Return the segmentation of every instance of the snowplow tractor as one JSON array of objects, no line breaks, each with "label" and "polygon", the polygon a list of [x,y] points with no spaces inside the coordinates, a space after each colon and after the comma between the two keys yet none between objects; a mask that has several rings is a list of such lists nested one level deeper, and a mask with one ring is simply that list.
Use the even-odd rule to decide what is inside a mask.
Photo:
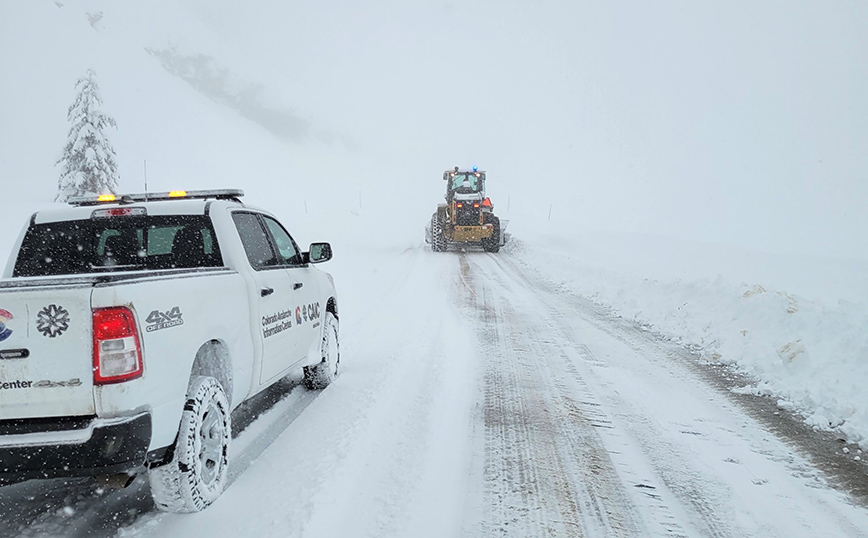
[{"label": "snowplow tractor", "polygon": [[488,252],[498,252],[505,240],[500,219],[494,215],[492,202],[485,194],[485,172],[476,170],[462,171],[457,166],[452,170],[448,170],[442,174],[447,186],[445,198],[447,203],[438,205],[437,211],[432,215],[430,223],[426,227],[426,240],[435,252],[444,252],[451,246],[479,247]]}]

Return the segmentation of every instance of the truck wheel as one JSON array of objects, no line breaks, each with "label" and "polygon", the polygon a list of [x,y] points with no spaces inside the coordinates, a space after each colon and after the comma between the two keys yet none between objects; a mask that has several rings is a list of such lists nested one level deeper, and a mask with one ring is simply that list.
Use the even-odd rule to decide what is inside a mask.
[{"label": "truck wheel", "polygon": [[332,383],[339,373],[340,355],[339,348],[338,321],[332,312],[325,312],[321,353],[322,359],[320,363],[314,366],[304,367],[304,383],[306,387],[313,390],[322,389]]},{"label": "truck wheel", "polygon": [[487,215],[485,221],[494,225],[493,233],[491,237],[483,240],[482,243],[483,248],[486,252],[490,252],[494,253],[499,252],[500,246],[500,237],[501,231],[499,218],[493,215],[489,216]]},{"label": "truck wheel", "polygon": [[435,214],[432,218],[431,226],[432,240],[432,251],[437,252],[445,252],[447,248],[446,241],[438,214]]},{"label": "truck wheel", "polygon": [[231,428],[229,403],[219,382],[211,377],[200,376],[192,378],[188,391],[172,459],[168,464],[149,470],[149,477],[152,496],[158,509],[169,512],[186,513],[201,511],[206,508],[221,495],[226,484],[228,464],[228,449],[231,438]]}]

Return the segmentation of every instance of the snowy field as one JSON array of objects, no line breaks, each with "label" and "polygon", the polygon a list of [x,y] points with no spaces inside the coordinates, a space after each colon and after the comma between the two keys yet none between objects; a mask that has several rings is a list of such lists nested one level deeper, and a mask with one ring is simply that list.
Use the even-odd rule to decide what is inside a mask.
[{"label": "snowy field", "polygon": [[[796,7],[784,21],[772,6],[741,3],[702,10],[672,4],[591,6],[551,1],[529,9],[482,0],[463,4],[379,2],[364,9],[347,2],[298,6],[196,0],[119,3],[106,0],[0,0],[0,215],[0,259],[5,260],[22,225],[54,198],[75,80],[95,68],[106,110],[119,124],[107,134],[117,150],[123,192],[149,190],[243,188],[246,202],[275,212],[301,244],[332,242],[336,258],[323,267],[334,275],[341,301],[342,374],[334,386],[315,394],[287,381],[272,407],[252,422],[233,442],[232,484],[216,505],[202,515],[178,516],[154,512],[141,476],[129,490],[109,493],[84,482],[51,481],[0,488],[0,533],[4,536],[306,536],[572,536],[579,527],[599,536],[866,536],[865,504],[834,488],[806,454],[778,439],[733,403],[740,395],[762,394],[815,429],[841,437],[836,455],[864,464],[868,443],[868,217],[861,206],[868,195],[867,82],[854,66],[866,64],[865,8]],[[452,252],[435,256],[423,242],[423,228],[443,192],[442,169],[478,164],[489,173],[489,194],[512,237],[499,256]],[[695,355],[745,374],[743,385],[722,391],[711,388],[687,365]],[[444,27],[464,39],[446,39]]]}]

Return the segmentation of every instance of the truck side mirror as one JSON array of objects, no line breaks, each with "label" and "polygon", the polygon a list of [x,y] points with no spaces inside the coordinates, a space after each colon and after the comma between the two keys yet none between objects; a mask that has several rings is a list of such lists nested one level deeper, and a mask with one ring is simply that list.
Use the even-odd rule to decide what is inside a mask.
[{"label": "truck side mirror", "polygon": [[329,243],[325,242],[319,243],[312,243],[308,252],[305,257],[309,263],[319,263],[331,260],[333,255],[332,248]]}]

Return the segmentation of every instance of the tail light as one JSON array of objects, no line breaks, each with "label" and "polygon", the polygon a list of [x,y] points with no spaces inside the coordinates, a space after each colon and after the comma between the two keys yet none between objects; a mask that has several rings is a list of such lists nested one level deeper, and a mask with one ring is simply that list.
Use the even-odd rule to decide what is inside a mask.
[{"label": "tail light", "polygon": [[460,202],[459,201],[456,205],[456,207],[461,208],[463,207],[463,204]]},{"label": "tail light", "polygon": [[127,207],[123,208],[107,208],[94,210],[91,218],[102,218],[126,216],[141,216],[146,215],[146,208],[142,207]]},{"label": "tail light", "polygon": [[93,378],[96,385],[122,382],[142,376],[143,371],[140,341],[134,316],[131,310],[125,306],[93,310]]}]

